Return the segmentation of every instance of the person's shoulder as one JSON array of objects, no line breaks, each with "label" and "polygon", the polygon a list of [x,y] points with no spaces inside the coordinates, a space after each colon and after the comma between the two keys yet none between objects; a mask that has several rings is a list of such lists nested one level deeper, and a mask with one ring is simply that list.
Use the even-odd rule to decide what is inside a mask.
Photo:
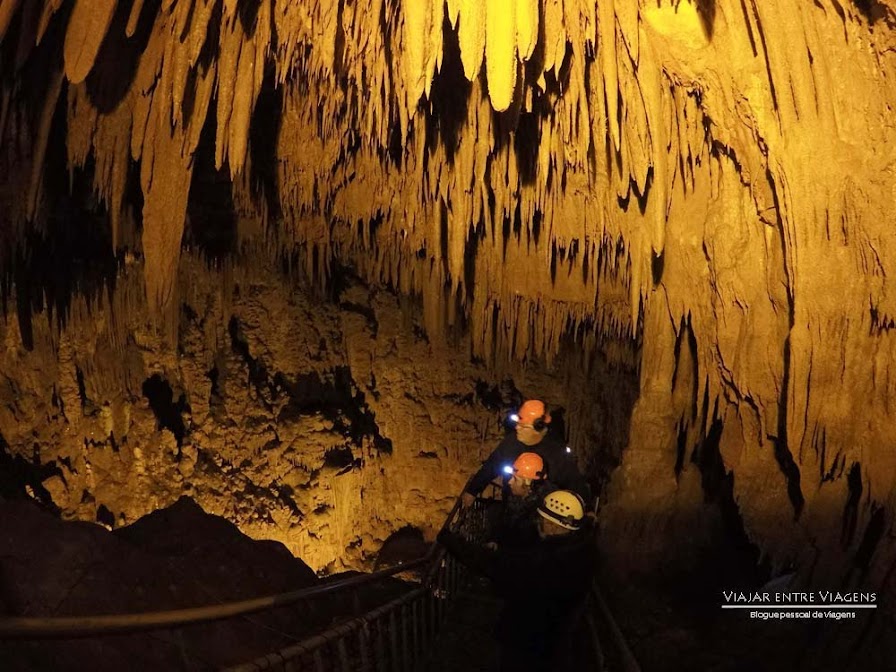
[{"label": "person's shoulder", "polygon": [[519,441],[514,432],[510,432],[503,438],[496,448],[495,452],[514,459],[524,452],[531,452],[532,449]]},{"label": "person's shoulder", "polygon": [[567,458],[566,443],[560,438],[550,433],[549,433],[536,445],[536,451],[541,452],[544,457],[552,457],[556,458],[560,457]]},{"label": "person's shoulder", "polygon": [[505,443],[515,445],[520,443],[517,438],[517,435],[515,430],[510,429],[506,431],[501,443]]},{"label": "person's shoulder", "polygon": [[491,453],[491,457],[500,456],[504,456],[511,452],[515,449],[516,437],[511,433],[507,433],[494,447]]},{"label": "person's shoulder", "polygon": [[498,444],[498,448],[510,446],[515,446],[519,443],[516,437],[515,432],[511,431],[507,431],[503,437]]}]

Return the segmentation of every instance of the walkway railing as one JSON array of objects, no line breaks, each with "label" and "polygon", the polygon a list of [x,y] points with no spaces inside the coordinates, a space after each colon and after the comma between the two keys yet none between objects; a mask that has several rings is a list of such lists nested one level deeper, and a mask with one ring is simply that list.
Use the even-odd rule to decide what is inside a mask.
[{"label": "walkway railing", "polygon": [[[232,669],[239,670],[311,670],[318,672],[333,670],[387,670],[391,672],[403,672],[419,665],[427,648],[442,624],[448,603],[456,593],[461,568],[435,543],[424,557],[386,569],[289,592],[242,601],[185,609],[145,613],[76,617],[0,617],[0,640],[71,639],[177,628],[185,625],[211,622],[301,603],[326,595],[332,595],[369,586],[383,579],[417,570],[423,575],[419,587],[359,617],[343,622],[286,649]],[[463,510],[459,496],[443,525],[443,529],[473,530],[480,528],[481,508],[479,504]]]},{"label": "walkway railing", "polygon": [[427,556],[399,566],[295,591],[241,601],[200,607],[166,611],[82,617],[12,617],[0,618],[0,639],[60,639],[131,633],[170,628],[190,624],[205,623],[258,612],[306,601],[324,595],[332,594],[373,583],[379,580],[432,564],[432,552]]},{"label": "walkway railing", "polygon": [[[418,588],[359,617],[335,626],[296,644],[235,667],[227,668],[226,672],[255,672],[265,670],[288,672],[297,671],[330,672],[408,672],[424,669],[430,647],[444,623],[447,611],[461,588],[466,576],[464,568],[438,546],[432,561]],[[482,509],[479,503],[467,509],[459,509],[459,499],[442,529],[452,526],[466,536],[474,538],[482,526]]]},{"label": "walkway railing", "polygon": [[[231,672],[281,671],[336,672],[413,672],[426,669],[427,656],[445,621],[447,611],[467,582],[466,569],[435,543],[426,556],[394,567],[296,591],[242,601],[203,607],[159,612],[85,617],[34,618],[0,618],[0,639],[35,639],[87,637],[176,628],[183,625],[209,622],[306,602],[314,598],[369,586],[385,578],[418,570],[421,575],[419,585],[403,595],[365,613],[341,622],[288,647],[227,669]],[[459,496],[441,529],[451,528],[470,539],[482,541],[485,525],[482,500],[467,508],[462,508]],[[638,667],[595,584],[591,596],[597,608],[593,614],[610,623],[612,645],[621,651],[621,668],[627,672],[637,672]],[[596,657],[601,668],[604,657],[600,643],[595,636]]]}]

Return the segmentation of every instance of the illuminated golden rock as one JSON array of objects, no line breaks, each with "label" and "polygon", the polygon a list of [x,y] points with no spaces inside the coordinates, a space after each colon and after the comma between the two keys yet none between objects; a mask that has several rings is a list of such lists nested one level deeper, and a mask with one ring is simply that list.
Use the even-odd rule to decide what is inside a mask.
[{"label": "illuminated golden rock", "polygon": [[[332,432],[310,417],[279,426],[272,410],[242,435],[205,424],[216,413],[243,413],[265,395],[223,375],[224,400],[212,400],[207,341],[226,340],[231,297],[223,290],[209,322],[180,333],[182,304],[195,305],[181,252],[203,128],[213,135],[214,166],[225,171],[240,232],[265,230],[292,270],[331,288],[336,263],[351,268],[366,285],[420,300],[426,338],[463,333],[462,359],[475,357],[491,375],[535,362],[551,369],[569,342],[629,373],[639,371],[640,400],[613,439],[629,443],[609,491],[603,522],[619,567],[656,566],[689,529],[703,539],[717,517],[703,500],[708,469],[728,488],[747,536],[778,566],[810,560],[818,581],[841,575],[857,561],[871,582],[888,576],[894,545],[872,522],[893,515],[896,292],[891,286],[896,243],[891,223],[896,187],[894,4],[877,3],[693,1],[398,2],[394,0],[304,3],[268,0],[240,14],[237,3],[167,1],[135,18],[112,3],[78,1],[68,14],[59,2],[0,4],[0,35],[14,60],[3,76],[0,116],[3,146],[1,200],[9,205],[4,240],[22,240],[23,231],[42,231],[49,209],[44,181],[63,149],[53,143],[55,118],[65,133],[65,161],[73,176],[85,167],[111,222],[114,246],[136,250],[136,208],[142,196],[141,257],[124,268],[115,290],[99,297],[109,321],[143,316],[132,337],[151,357],[124,356],[128,334],[120,323],[103,332],[109,357],[87,376],[82,329],[93,320],[94,303],[76,301],[64,329],[36,311],[33,346],[48,353],[40,373],[10,385],[0,417],[4,439],[20,453],[31,449],[29,433],[50,415],[65,416],[71,437],[57,437],[71,466],[70,494],[114,487],[98,466],[143,478],[155,470],[188,479],[202,464],[199,440],[195,466],[180,468],[152,450],[159,440],[150,409],[138,406],[134,382],[177,367],[197,424],[227,448],[216,468],[236,479],[242,450],[263,453],[276,434],[316,434],[315,461],[334,446]],[[364,508],[347,494],[363,477],[350,470],[310,499],[335,547],[345,548],[347,523]],[[395,382],[372,404],[388,434],[410,441],[435,396],[414,405]],[[144,40],[116,100],[101,100],[109,75],[103,42],[120,33]],[[310,355],[284,354],[285,328],[245,344],[253,356],[295,376],[321,372]],[[130,425],[135,440],[86,471],[98,446],[83,443],[89,432],[107,433],[109,418],[82,406],[82,396],[111,404],[112,426]],[[583,388],[569,397],[571,437],[605,424],[608,413]],[[386,375],[359,348],[350,334],[342,351],[319,356],[339,367],[350,361],[354,381]],[[246,510],[232,513],[257,533],[295,528],[294,512],[276,508],[275,524]],[[5,371],[15,371],[28,326],[11,319],[4,327]],[[78,390],[80,384],[126,379],[131,398]],[[187,338],[201,357],[181,366],[172,345]],[[229,353],[219,370],[249,370]],[[313,331],[321,325],[299,313],[285,313]],[[174,496],[146,492],[146,509]],[[416,467],[396,459],[395,473],[408,478]],[[44,402],[12,402],[21,389]],[[310,536],[291,548],[312,555]],[[336,556],[327,549],[311,564],[328,564]],[[466,470],[475,460],[466,456],[451,465]],[[439,490],[446,499],[462,477]],[[424,498],[407,493],[410,508]]]}]

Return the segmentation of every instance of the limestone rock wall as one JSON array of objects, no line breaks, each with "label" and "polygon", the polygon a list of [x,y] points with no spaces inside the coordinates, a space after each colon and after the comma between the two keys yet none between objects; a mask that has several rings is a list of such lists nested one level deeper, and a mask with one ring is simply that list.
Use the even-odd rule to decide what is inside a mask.
[{"label": "limestone rock wall", "polygon": [[[587,374],[578,356],[573,365],[550,372],[535,364],[511,379],[472,361],[469,350],[424,335],[419,307],[357,282],[344,289],[337,301],[314,297],[295,277],[280,272],[259,253],[242,265],[214,269],[198,254],[182,256],[178,290],[182,303],[176,348],[152,324],[142,296],[139,265],[123,271],[114,294],[92,304],[76,299],[65,328],[50,323],[46,312],[33,315],[34,346],[24,349],[14,315],[2,324],[3,354],[0,364],[0,431],[6,452],[35,466],[29,487],[35,496],[48,496],[65,517],[121,526],[189,494],[208,511],[228,518],[253,538],[278,540],[317,571],[368,567],[388,534],[408,524],[419,528],[431,540],[468,477],[503,435],[500,414],[520,392],[542,396],[558,407],[573,405],[567,384],[593,385],[601,370],[599,363]],[[584,464],[602,453],[619,457],[621,444],[600,440],[594,423],[624,423],[626,408],[613,405],[611,414],[582,409],[573,438]],[[633,395],[633,376],[628,372],[628,396]]]}]

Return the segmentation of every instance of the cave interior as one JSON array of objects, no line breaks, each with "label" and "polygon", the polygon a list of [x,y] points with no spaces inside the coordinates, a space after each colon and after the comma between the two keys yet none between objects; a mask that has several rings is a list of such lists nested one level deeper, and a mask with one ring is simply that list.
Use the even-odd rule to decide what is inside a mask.
[{"label": "cave interior", "polygon": [[[0,0],[0,522],[0,615],[48,616],[167,609],[288,590],[348,572],[370,571],[428,548],[470,475],[507,431],[507,416],[525,399],[543,399],[598,500],[596,575],[643,670],[711,669],[896,670],[896,302],[890,283],[896,261],[896,0],[331,0]],[[720,610],[723,591],[754,591],[777,582],[794,590],[874,595],[874,606],[850,622],[762,623]],[[70,642],[55,651],[54,665],[106,655],[112,670],[151,644],[135,635],[118,642]],[[14,654],[39,670],[53,646],[25,646]],[[230,637],[209,627],[203,650],[226,651]],[[185,666],[171,644],[155,668]],[[275,646],[258,632],[244,650]],[[267,629],[299,627],[274,613]]]}]

